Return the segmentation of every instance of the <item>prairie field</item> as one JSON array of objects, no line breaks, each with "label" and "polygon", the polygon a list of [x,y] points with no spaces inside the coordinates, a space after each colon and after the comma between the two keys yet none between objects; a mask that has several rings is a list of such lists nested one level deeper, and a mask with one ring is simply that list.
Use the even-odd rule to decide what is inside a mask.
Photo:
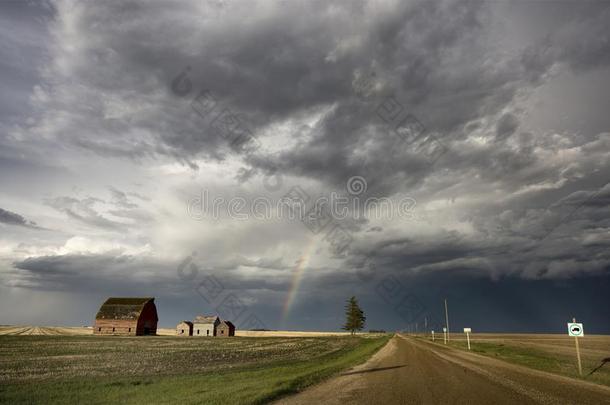
[{"label": "prairie field", "polygon": [[[91,327],[84,326],[82,327],[65,327],[43,326],[14,326],[0,325],[0,336],[3,335],[92,335],[93,331]],[[312,337],[335,336],[348,336],[350,332],[332,332],[310,331],[284,331],[270,330],[260,331],[236,330],[236,336],[241,337]],[[162,336],[175,336],[176,332],[174,328],[157,328],[157,335]]]},{"label": "prairie field", "polygon": [[389,335],[356,336],[192,338],[169,336],[130,337],[83,335],[51,335],[47,333],[40,335],[0,335],[0,403],[79,403],[85,401],[91,403],[170,403],[179,400],[183,403],[262,403],[286,394],[297,391],[337,372],[364,361],[387,342]]},{"label": "prairie field", "polygon": [[19,336],[34,335],[89,335],[93,333],[91,327],[60,327],[38,326],[12,326],[2,325],[0,328],[0,336],[5,335],[15,335]]},{"label": "prairie field", "polygon": [[[497,334],[475,333],[470,336],[472,352],[477,353],[540,370],[575,378],[582,378],[588,381],[610,386],[610,335],[588,335],[578,338],[582,363],[583,377],[578,376],[577,362],[574,338],[561,334]],[[458,348],[467,350],[466,334],[451,333],[449,345]],[[443,344],[443,337],[441,333],[436,335],[435,344]],[[417,336],[430,341],[430,336],[421,335]]]}]

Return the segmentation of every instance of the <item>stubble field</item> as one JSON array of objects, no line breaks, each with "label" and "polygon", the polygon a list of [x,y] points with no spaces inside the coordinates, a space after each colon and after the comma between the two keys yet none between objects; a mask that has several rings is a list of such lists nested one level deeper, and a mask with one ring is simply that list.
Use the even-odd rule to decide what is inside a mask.
[{"label": "stubble field", "polygon": [[359,336],[291,337],[187,338],[170,336],[130,337],[82,335],[50,335],[48,331],[42,335],[13,334],[0,336],[0,402],[5,403],[175,403],[263,403],[283,395],[298,391],[335,373],[364,361],[385,344],[390,336],[382,335]]}]

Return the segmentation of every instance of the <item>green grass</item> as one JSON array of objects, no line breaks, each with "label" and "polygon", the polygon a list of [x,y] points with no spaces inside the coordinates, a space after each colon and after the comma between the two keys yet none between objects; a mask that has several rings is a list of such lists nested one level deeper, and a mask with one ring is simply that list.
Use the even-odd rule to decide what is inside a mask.
[{"label": "green grass", "polygon": [[[56,404],[79,403],[117,403],[132,404],[157,403],[256,404],[265,403],[291,393],[297,392],[334,374],[364,361],[385,344],[390,335],[378,337],[270,338],[244,338],[212,340],[199,350],[191,344],[202,344],[195,339],[165,338],[132,338],[145,356],[147,347],[154,347],[154,358],[168,366],[169,373],[158,372],[161,367],[146,372],[115,359],[125,365],[123,374],[112,367],[112,375],[100,373],[100,369],[93,369],[88,355],[72,360],[86,365],[78,368],[82,370],[82,376],[76,377],[65,369],[63,363],[50,362],[41,368],[51,368],[42,376],[34,373],[26,375],[12,373],[14,380],[0,381],[0,402],[14,404],[25,403]],[[69,347],[70,339],[53,337],[39,337],[9,351],[16,360],[20,355],[32,359],[50,357],[74,352]],[[171,356],[165,356],[164,352],[180,353],[186,348],[193,354],[215,350],[214,355],[225,354],[228,360],[209,369],[193,372],[188,368],[181,370],[171,366]],[[95,358],[101,353],[113,352],[111,346],[121,353],[122,345],[102,340],[100,345],[93,343],[101,339],[113,338],[74,338],[80,345],[79,350],[87,352]],[[40,343],[46,339],[52,342],[51,355],[41,355]],[[252,361],[248,360],[251,353],[260,350],[267,351],[270,357]],[[0,374],[7,368],[15,367],[14,363],[3,358],[0,364]],[[273,356],[275,346],[288,346],[280,355]],[[6,352],[5,339],[0,339],[0,353]],[[83,345],[83,339],[89,340],[89,345]],[[228,355],[238,351],[237,357]],[[181,359],[179,367],[186,367]],[[219,350],[216,343],[222,346]]]},{"label": "green grass", "polygon": [[[596,359],[582,357],[583,378],[579,376],[575,356],[568,356],[543,350],[506,343],[497,343],[474,341],[471,344],[471,351],[479,354],[535,369],[574,378],[581,378],[588,381],[610,386],[610,364],[606,364],[590,376],[586,375],[601,363]],[[449,346],[463,350],[467,350],[467,343],[464,341],[450,341]]]}]

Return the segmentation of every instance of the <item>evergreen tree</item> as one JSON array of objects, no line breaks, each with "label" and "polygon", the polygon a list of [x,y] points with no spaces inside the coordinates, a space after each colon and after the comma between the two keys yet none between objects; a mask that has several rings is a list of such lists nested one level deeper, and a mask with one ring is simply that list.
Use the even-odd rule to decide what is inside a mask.
[{"label": "evergreen tree", "polygon": [[351,296],[353,297],[349,298],[345,307],[346,321],[342,329],[349,331],[353,334],[357,331],[363,330],[365,324],[366,318],[361,308],[359,307],[358,302],[355,296]]}]

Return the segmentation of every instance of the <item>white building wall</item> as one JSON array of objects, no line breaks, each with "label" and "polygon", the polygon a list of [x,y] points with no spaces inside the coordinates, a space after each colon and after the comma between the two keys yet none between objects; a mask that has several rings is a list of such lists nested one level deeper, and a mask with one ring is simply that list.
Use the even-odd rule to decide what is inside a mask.
[{"label": "white building wall", "polygon": [[205,337],[210,336],[210,337],[214,336],[214,324],[212,323],[194,323],[193,330],[193,336],[198,337]]}]

